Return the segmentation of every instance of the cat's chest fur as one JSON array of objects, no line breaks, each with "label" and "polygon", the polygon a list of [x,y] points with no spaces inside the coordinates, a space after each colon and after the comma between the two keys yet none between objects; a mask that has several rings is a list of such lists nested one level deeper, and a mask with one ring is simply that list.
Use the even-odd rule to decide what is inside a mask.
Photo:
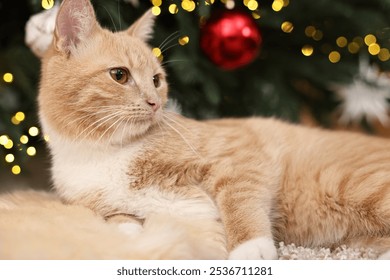
[{"label": "cat's chest fur", "polygon": [[[116,213],[126,213],[135,215],[141,218],[145,218],[152,214],[165,212],[194,217],[218,219],[219,215],[214,203],[200,187],[196,186],[184,187],[178,192],[173,186],[182,183],[178,178],[180,173],[172,172],[174,170],[180,170],[180,163],[176,166],[171,166],[163,161],[156,159],[148,161],[147,156],[152,147],[141,141],[122,147],[98,147],[91,144],[68,142],[62,139],[61,141],[51,141],[50,145],[53,158],[52,172],[54,184],[58,193],[69,202],[83,204],[105,216]],[[166,166],[168,174],[162,173],[156,169],[155,165]],[[167,188],[167,184],[171,184],[172,188]],[[140,159],[144,164],[140,165]],[[161,176],[156,176],[157,172]]]}]

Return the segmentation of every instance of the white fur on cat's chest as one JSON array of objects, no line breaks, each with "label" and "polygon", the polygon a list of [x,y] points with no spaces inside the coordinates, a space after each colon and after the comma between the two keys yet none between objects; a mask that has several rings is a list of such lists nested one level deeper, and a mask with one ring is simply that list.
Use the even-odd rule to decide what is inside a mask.
[{"label": "white fur on cat's chest", "polygon": [[95,148],[91,145],[75,144],[62,140],[50,142],[53,156],[53,180],[59,194],[69,201],[89,196],[93,197],[95,193],[100,193],[99,202],[106,208],[118,209],[128,214],[134,214],[141,218],[145,218],[152,214],[161,213],[184,216],[195,218],[218,219],[219,215],[217,208],[212,200],[206,197],[201,198],[181,197],[174,193],[166,191],[162,192],[156,185],[135,189],[130,188],[132,182],[137,179],[129,174],[132,163],[140,154],[144,148],[143,143],[137,143],[121,148]]}]

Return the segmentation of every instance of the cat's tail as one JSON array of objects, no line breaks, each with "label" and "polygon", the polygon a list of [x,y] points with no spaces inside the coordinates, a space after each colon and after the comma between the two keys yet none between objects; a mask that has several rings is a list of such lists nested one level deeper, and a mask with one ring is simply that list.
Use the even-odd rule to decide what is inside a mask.
[{"label": "cat's tail", "polygon": [[[89,209],[80,206],[63,204],[58,198],[51,194],[45,192],[27,191],[19,191],[11,194],[0,195],[0,259],[154,259],[212,259],[225,257],[222,232],[220,236],[215,235],[214,224],[206,221],[202,224],[202,229],[198,228],[200,220],[195,223],[179,221],[165,215],[154,215],[144,225],[142,232],[136,236],[125,233],[117,223],[108,223]],[[209,236],[203,234],[210,228]]]},{"label": "cat's tail", "polygon": [[190,221],[176,220],[169,216],[161,215],[157,215],[151,217],[145,222],[143,232],[133,239],[132,251],[129,258],[134,259],[217,259],[226,258],[226,247],[224,243],[224,238],[223,234],[217,234],[218,230],[215,228],[215,224],[206,220],[202,221]]}]

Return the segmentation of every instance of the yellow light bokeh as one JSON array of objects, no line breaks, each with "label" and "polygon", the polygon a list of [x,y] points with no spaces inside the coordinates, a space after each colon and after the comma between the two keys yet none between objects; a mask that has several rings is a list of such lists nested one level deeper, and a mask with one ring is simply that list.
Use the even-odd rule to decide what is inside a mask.
[{"label": "yellow light bokeh", "polygon": [[253,11],[257,9],[259,5],[257,1],[255,0],[251,0],[249,1],[247,6],[249,10]]},{"label": "yellow light bokeh", "polygon": [[44,140],[47,142],[51,141],[50,140],[50,136],[46,134],[44,136]]},{"label": "yellow light bokeh", "polygon": [[31,146],[32,147],[28,147],[26,151],[26,153],[30,156],[35,156],[36,154],[36,148]]},{"label": "yellow light bokeh", "polygon": [[162,0],[152,0],[152,4],[155,6],[161,6],[162,2]]},{"label": "yellow light bokeh", "polygon": [[153,6],[152,9],[152,14],[156,16],[160,15],[161,13],[161,8],[157,6]]},{"label": "yellow light bokeh", "polygon": [[376,43],[377,39],[376,38],[373,34],[369,34],[365,36],[364,39],[364,43],[368,46],[372,45],[372,44]]},{"label": "yellow light bokeh", "polygon": [[382,48],[379,53],[378,56],[379,60],[383,61],[384,62],[389,60],[390,58],[390,53],[388,49],[386,48]]},{"label": "yellow light bokeh", "polygon": [[307,26],[305,29],[305,34],[307,37],[311,37],[314,36],[315,32],[316,32],[316,28],[313,26]]},{"label": "yellow light bokeh", "polygon": [[196,7],[196,5],[194,1],[190,0],[183,0],[181,4],[182,8],[187,11],[190,12],[192,12]]},{"label": "yellow light bokeh", "polygon": [[17,175],[21,173],[21,167],[18,165],[14,165],[11,170],[14,175]]},{"label": "yellow light bokeh", "polygon": [[27,144],[29,140],[28,136],[24,135],[23,134],[20,138],[20,143],[25,144]]},{"label": "yellow light bokeh", "polygon": [[339,46],[341,48],[346,47],[348,43],[348,41],[346,37],[342,36],[341,36],[337,38],[336,41],[337,46]]},{"label": "yellow light bokeh", "polygon": [[168,11],[172,14],[177,14],[178,12],[178,8],[176,4],[171,4],[168,9],[170,10]]},{"label": "yellow light bokeh", "polygon": [[354,41],[348,44],[348,50],[350,53],[355,54],[359,52],[360,49],[360,45],[356,42]]},{"label": "yellow light bokeh", "polygon": [[313,35],[312,38],[316,41],[320,41],[323,37],[323,32],[320,30],[316,30]]},{"label": "yellow light bokeh", "polygon": [[302,47],[301,51],[304,56],[311,56],[314,52],[314,50],[312,46],[310,45],[306,45]]},{"label": "yellow light bokeh", "polygon": [[13,141],[12,140],[8,138],[7,143],[6,142],[3,146],[7,149],[12,149],[14,145]]},{"label": "yellow light bokeh", "polygon": [[159,48],[154,48],[153,47],[152,52],[157,58],[161,56],[162,54],[161,49]]},{"label": "yellow light bokeh", "polygon": [[372,44],[368,47],[368,52],[372,55],[378,55],[380,53],[380,49],[381,49],[379,45],[376,43]]},{"label": "yellow light bokeh", "polygon": [[39,133],[39,129],[38,128],[33,126],[34,127],[30,127],[28,133],[29,131],[29,135],[35,137],[36,135],[37,137]]},{"label": "yellow light bokeh", "polygon": [[3,76],[3,80],[7,83],[12,83],[14,79],[13,74],[11,73],[5,73]]},{"label": "yellow light bokeh", "polygon": [[332,51],[329,55],[328,57],[330,62],[332,63],[336,63],[340,61],[341,57],[340,53],[336,51]]},{"label": "yellow light bokeh", "polygon": [[282,23],[281,28],[283,32],[287,33],[291,33],[293,31],[294,27],[294,26],[291,22],[287,21],[286,21]]},{"label": "yellow light bokeh", "polygon": [[284,4],[283,0],[274,0],[272,4],[272,9],[276,12],[277,12],[281,11],[284,6]]},{"label": "yellow light bokeh", "polygon": [[12,154],[8,154],[5,156],[5,160],[7,163],[11,163],[14,162],[15,158],[16,157]]},{"label": "yellow light bokeh", "polygon": [[25,114],[22,112],[17,112],[15,115],[16,121],[17,119],[20,123],[21,122],[25,120]]},{"label": "yellow light bokeh", "polygon": [[17,120],[15,116],[12,116],[11,121],[11,123],[15,125],[19,125],[20,123],[21,122]]},{"label": "yellow light bokeh", "polygon": [[0,145],[4,145],[3,146],[8,142],[9,138],[7,135],[1,135],[0,138]]},{"label": "yellow light bokeh", "polygon": [[183,46],[189,43],[189,39],[190,40],[188,36],[183,36],[178,39],[179,44]]},{"label": "yellow light bokeh", "polygon": [[361,47],[364,45],[364,39],[361,37],[358,36],[354,38],[353,41],[354,42],[358,44],[360,48]]},{"label": "yellow light bokeh", "polygon": [[41,3],[42,7],[47,10],[52,8],[54,6],[55,2],[54,0],[42,0]]},{"label": "yellow light bokeh", "polygon": [[260,19],[261,17],[261,15],[260,14],[256,12],[252,12],[252,17],[255,19]]}]

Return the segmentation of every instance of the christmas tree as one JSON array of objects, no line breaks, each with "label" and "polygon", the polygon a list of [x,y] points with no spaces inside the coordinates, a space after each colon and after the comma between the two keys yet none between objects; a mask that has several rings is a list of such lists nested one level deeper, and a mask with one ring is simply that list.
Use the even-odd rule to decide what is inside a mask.
[{"label": "christmas tree", "polygon": [[[304,122],[305,116],[310,116],[311,122],[330,127],[336,123],[346,125],[357,123],[369,129],[377,122],[384,126],[388,125],[388,100],[390,96],[390,80],[387,73],[390,69],[390,0],[298,0],[154,0],[148,1],[126,0],[92,0],[101,25],[113,31],[124,29],[150,7],[157,18],[155,36],[150,43],[155,54],[166,68],[170,85],[170,95],[181,107],[184,115],[200,119],[219,117],[272,116],[294,122]],[[36,99],[39,75],[39,61],[25,43],[25,24],[30,17],[59,3],[52,0],[25,0],[17,3],[3,0],[0,4],[1,21],[0,28],[0,169],[10,170],[15,174],[20,174],[25,162],[43,149],[44,137],[40,132],[36,112]]]}]

